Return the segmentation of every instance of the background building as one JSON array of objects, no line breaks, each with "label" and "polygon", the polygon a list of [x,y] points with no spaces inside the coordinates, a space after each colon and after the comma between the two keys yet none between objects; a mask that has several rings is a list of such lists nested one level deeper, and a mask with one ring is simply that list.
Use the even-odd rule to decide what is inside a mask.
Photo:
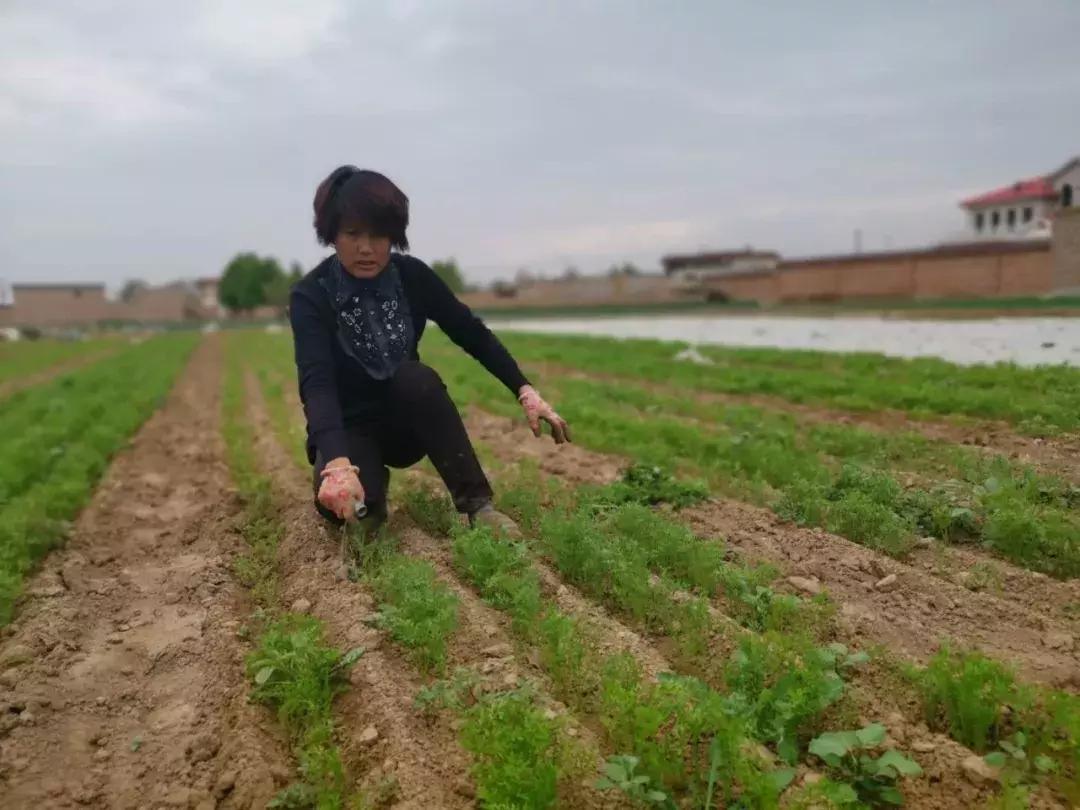
[{"label": "background building", "polygon": [[975,240],[998,240],[1048,237],[1057,213],[1080,203],[1075,197],[1080,186],[1080,158],[1075,158],[1049,174],[1020,181],[964,200],[961,204],[968,214],[968,235]]}]

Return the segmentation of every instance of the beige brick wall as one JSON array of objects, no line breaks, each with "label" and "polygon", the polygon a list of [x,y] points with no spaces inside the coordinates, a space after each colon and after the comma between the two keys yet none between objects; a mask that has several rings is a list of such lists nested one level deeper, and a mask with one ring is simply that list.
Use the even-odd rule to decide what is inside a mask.
[{"label": "beige brick wall", "polygon": [[999,296],[1019,296],[1042,295],[1054,289],[1053,271],[1054,265],[1052,252],[1046,251],[1000,256],[1000,281]]},{"label": "beige brick wall", "polygon": [[911,259],[877,261],[863,265],[851,265],[839,268],[838,274],[839,286],[839,294],[841,298],[869,298],[878,297],[903,298],[913,296],[915,288],[915,261]]},{"label": "beige brick wall", "polygon": [[922,298],[945,298],[950,297],[973,298],[999,295],[999,260],[997,256],[976,256],[971,257],[920,259],[915,270],[915,296]]},{"label": "beige brick wall", "polygon": [[110,303],[106,300],[104,287],[20,287],[16,285],[14,289],[14,306],[6,309],[6,319],[9,325],[44,327],[56,327],[72,324],[91,324],[109,317]]},{"label": "beige brick wall", "polygon": [[839,297],[840,283],[840,271],[834,262],[822,262],[824,263],[782,269],[779,271],[778,296],[781,301],[795,301],[834,300]]},{"label": "beige brick wall", "polygon": [[1052,243],[1052,277],[1051,286],[1056,291],[1066,291],[1080,293],[1080,206],[1060,211],[1055,219]]}]

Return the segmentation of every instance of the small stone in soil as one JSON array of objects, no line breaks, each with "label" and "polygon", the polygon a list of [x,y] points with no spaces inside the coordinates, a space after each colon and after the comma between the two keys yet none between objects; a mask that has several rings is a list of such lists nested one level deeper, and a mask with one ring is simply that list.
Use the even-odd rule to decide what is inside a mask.
[{"label": "small stone in soil", "polygon": [[820,593],[822,589],[820,582],[814,579],[797,576],[789,576],[786,581],[796,589],[811,595],[816,595]]},{"label": "small stone in soil", "polygon": [[896,589],[899,584],[898,578],[896,574],[889,574],[876,582],[874,586],[875,589],[882,592],[888,592]]},{"label": "small stone in soil", "polygon": [[369,725],[358,735],[357,740],[362,744],[369,745],[375,742],[379,737],[379,733],[377,729],[374,725]]},{"label": "small stone in soil", "polygon": [[312,607],[311,601],[305,598],[299,598],[294,601],[291,606],[291,611],[295,613],[304,614],[308,613]]}]

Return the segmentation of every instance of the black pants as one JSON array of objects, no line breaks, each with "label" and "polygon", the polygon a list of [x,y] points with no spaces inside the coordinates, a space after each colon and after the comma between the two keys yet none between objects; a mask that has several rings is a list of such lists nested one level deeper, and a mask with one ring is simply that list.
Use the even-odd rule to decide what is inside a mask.
[{"label": "black pants", "polygon": [[[471,513],[492,499],[492,490],[476,456],[459,413],[439,375],[430,367],[415,361],[404,361],[389,382],[384,410],[385,416],[381,421],[347,426],[350,462],[359,468],[359,477],[365,492],[365,502],[370,515],[377,520],[385,519],[390,467],[407,468],[428,456],[443,480],[459,512]],[[320,474],[327,460],[316,453],[313,482],[316,495],[316,509],[327,519],[339,524],[341,520],[317,501],[317,493],[322,480]]]}]

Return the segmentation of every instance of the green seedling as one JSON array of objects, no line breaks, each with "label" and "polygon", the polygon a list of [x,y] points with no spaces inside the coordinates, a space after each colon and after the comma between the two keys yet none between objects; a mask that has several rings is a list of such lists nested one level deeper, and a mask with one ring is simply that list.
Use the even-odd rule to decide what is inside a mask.
[{"label": "green seedling", "polygon": [[603,775],[595,781],[595,786],[600,790],[619,790],[632,801],[643,806],[665,807],[674,806],[667,793],[651,786],[652,780],[648,775],[636,773],[640,761],[638,757],[630,755],[616,755],[609,758],[603,768]]},{"label": "green seedling", "polygon": [[441,537],[448,536],[459,522],[459,518],[450,499],[427,488],[423,484],[417,483],[404,490],[401,497],[405,510],[416,524],[430,534]]},{"label": "green seedling", "polygon": [[398,555],[389,557],[368,579],[381,603],[377,623],[398,643],[407,649],[416,663],[427,671],[441,672],[445,666],[448,642],[456,629],[458,620],[458,598],[445,583],[439,581],[432,565],[428,561]]}]

